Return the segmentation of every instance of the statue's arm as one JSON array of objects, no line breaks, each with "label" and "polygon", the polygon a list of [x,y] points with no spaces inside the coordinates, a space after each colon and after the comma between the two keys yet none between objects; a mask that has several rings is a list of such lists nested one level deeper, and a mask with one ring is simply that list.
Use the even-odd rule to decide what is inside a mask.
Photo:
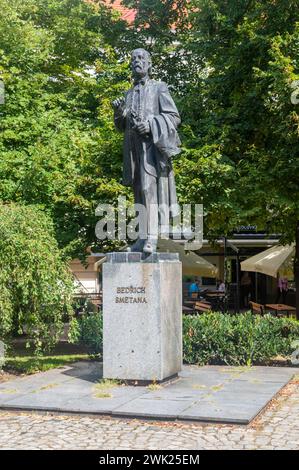
[{"label": "statue's arm", "polygon": [[161,168],[166,168],[169,159],[179,154],[180,152],[180,139],[177,132],[177,128],[181,121],[178,111],[165,83],[161,82],[158,89],[159,109],[159,114],[154,116],[150,124],[153,141],[154,144],[159,151],[161,157],[160,160],[160,164]]},{"label": "statue's arm", "polygon": [[125,98],[120,98],[116,100],[115,100],[112,104],[114,111],[114,122],[116,127],[119,131],[123,132],[125,131],[126,121],[125,102]]},{"label": "statue's arm", "polygon": [[169,92],[167,85],[163,82],[162,81],[160,85],[159,96],[159,103],[160,113],[163,114],[167,114],[171,119],[173,123],[176,128],[180,125],[181,121],[179,113],[173,99],[172,98]]}]

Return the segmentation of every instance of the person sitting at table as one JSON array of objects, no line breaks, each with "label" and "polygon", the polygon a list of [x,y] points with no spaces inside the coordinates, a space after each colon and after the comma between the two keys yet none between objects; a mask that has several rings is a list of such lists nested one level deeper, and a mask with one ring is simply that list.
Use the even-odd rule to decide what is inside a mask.
[{"label": "person sitting at table", "polygon": [[194,282],[190,284],[189,289],[189,294],[191,298],[192,296],[192,294],[197,294],[197,298],[200,291],[199,283],[197,279],[194,279]]},{"label": "person sitting at table", "polygon": [[283,276],[283,277],[278,276],[277,291],[277,293],[275,303],[278,304],[280,300],[281,296],[282,298],[282,304],[286,304],[286,299],[288,292],[288,281],[287,277]]},{"label": "person sitting at table", "polygon": [[224,281],[220,279],[219,282],[217,290],[219,292],[223,292],[224,294],[225,290],[225,285]]}]

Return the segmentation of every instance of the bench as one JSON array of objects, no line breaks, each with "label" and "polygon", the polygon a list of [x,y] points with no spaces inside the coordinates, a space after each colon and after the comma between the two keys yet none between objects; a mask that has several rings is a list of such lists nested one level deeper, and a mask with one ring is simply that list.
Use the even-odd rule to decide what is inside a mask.
[{"label": "bench", "polygon": [[207,312],[211,311],[212,307],[210,303],[203,301],[197,301],[194,306],[194,310],[198,312]]}]

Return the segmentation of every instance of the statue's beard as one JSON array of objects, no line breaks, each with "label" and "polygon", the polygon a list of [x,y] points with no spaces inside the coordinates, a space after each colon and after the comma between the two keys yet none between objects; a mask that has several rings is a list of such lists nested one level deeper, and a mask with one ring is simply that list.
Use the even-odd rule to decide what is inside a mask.
[{"label": "statue's beard", "polygon": [[133,71],[134,76],[140,78],[140,77],[144,77],[147,76],[148,72],[148,71],[143,69],[141,65],[140,67],[134,68]]}]

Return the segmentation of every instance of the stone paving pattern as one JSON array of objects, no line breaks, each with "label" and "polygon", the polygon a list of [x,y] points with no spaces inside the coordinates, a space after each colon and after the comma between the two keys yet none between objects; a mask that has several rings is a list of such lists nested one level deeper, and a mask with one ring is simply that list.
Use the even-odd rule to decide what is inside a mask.
[{"label": "stone paving pattern", "polygon": [[120,417],[129,416],[135,418],[170,419],[179,419],[197,421],[214,421],[220,423],[247,424],[253,419],[294,375],[294,369],[287,367],[270,367],[184,366],[178,379],[153,389],[145,386],[116,386],[112,381],[112,389],[103,386],[101,364],[89,361],[75,363],[71,365],[41,373],[16,379],[0,385],[0,408],[28,411],[37,410],[42,411],[79,412],[114,415]]},{"label": "stone paving pattern", "polygon": [[256,419],[249,426],[231,425],[223,425],[192,423],[160,422],[120,419],[108,417],[66,416],[53,414],[45,415],[38,413],[12,412],[0,411],[0,449],[79,449],[118,450],[138,449],[157,450],[161,449],[172,450],[229,449],[299,449],[299,381],[298,377],[292,380]]}]

